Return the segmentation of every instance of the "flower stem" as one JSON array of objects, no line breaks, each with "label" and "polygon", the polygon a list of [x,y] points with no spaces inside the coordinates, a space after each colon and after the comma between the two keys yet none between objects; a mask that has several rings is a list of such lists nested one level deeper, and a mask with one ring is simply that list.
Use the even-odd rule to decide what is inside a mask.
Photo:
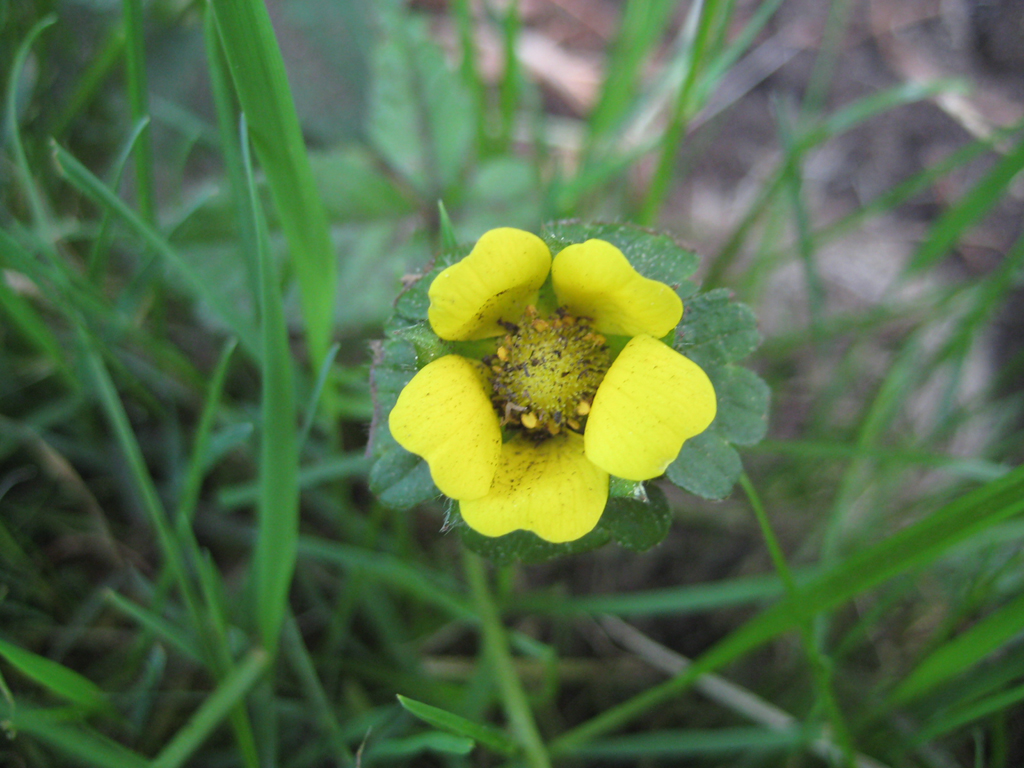
[{"label": "flower stem", "polygon": [[467,550],[463,550],[464,569],[482,625],[484,650],[497,679],[505,712],[515,735],[523,749],[529,765],[533,768],[551,768],[551,763],[535,722],[524,690],[515,672],[506,632],[489,588],[483,564],[480,558]]},{"label": "flower stem", "polygon": [[[818,694],[832,723],[845,765],[850,766],[855,764],[852,737],[832,688],[829,661],[814,642],[812,625],[809,620],[800,626],[801,639],[810,663],[815,684],[818,689]],[[785,556],[772,528],[761,499],[746,473],[740,475],[740,483],[750,503],[759,524],[776,571],[782,580],[788,594],[792,596],[798,594],[798,589]]]}]

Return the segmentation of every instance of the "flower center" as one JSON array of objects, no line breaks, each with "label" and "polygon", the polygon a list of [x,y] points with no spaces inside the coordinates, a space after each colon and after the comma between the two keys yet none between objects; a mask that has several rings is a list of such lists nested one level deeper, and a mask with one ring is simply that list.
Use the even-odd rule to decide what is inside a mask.
[{"label": "flower center", "polygon": [[506,424],[518,425],[534,435],[557,434],[563,427],[580,432],[598,387],[611,363],[605,338],[593,329],[586,318],[574,317],[561,308],[549,317],[541,318],[531,305],[517,324],[503,323],[509,332],[496,354],[487,360],[495,371],[493,401]]}]

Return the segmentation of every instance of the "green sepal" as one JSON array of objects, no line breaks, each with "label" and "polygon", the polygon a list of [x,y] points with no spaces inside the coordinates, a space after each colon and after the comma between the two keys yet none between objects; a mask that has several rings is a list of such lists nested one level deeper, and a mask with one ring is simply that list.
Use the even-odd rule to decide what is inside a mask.
[{"label": "green sepal", "polygon": [[566,543],[556,544],[545,541],[531,532],[520,530],[498,537],[488,537],[478,533],[465,524],[458,512],[458,504],[454,502],[448,525],[458,525],[462,543],[471,550],[501,565],[505,565],[519,562],[527,564],[538,563],[558,557],[579,554],[598,548],[609,542],[611,535],[599,526],[578,540]]},{"label": "green sepal", "polygon": [[453,344],[439,338],[427,324],[417,323],[394,329],[390,332],[393,338],[407,342],[414,347],[416,355],[417,369],[421,368],[433,361],[453,351]]},{"label": "green sepal", "polygon": [[[531,532],[520,530],[498,537],[486,537],[469,528],[463,521],[455,503],[449,517],[448,526],[458,526],[463,543],[471,550],[500,564],[523,563],[528,564],[541,562],[561,556],[580,554],[601,547],[613,540],[631,551],[642,552],[660,543],[668,534],[673,519],[664,493],[652,484],[644,488],[643,483],[634,483],[632,495],[610,496],[600,520],[594,530],[576,541],[560,544],[554,544],[543,540]],[[619,491],[626,487],[620,484]]]},{"label": "green sepal", "polygon": [[446,250],[437,256],[432,264],[420,275],[412,277],[405,290],[400,294],[395,303],[395,315],[411,323],[420,322],[426,323],[428,319],[428,311],[430,302],[428,293],[430,285],[440,272],[468,255],[471,250],[472,246],[462,246],[453,250]]},{"label": "green sepal", "polygon": [[642,497],[643,492],[643,482],[628,480],[614,476],[610,476],[609,487],[609,497]]},{"label": "green sepal", "polygon": [[616,496],[610,497],[598,526],[608,531],[612,538],[623,547],[636,552],[643,552],[662,542],[668,534],[671,526],[672,514],[664,493],[654,484],[646,486],[644,497],[632,497]]},{"label": "green sepal", "polygon": [[647,278],[667,284],[685,298],[693,293],[698,287],[687,279],[694,273],[699,265],[699,257],[695,252],[682,246],[669,236],[627,223],[603,223],[585,224],[578,221],[560,221],[542,226],[540,236],[555,255],[569,245],[585,242],[590,239],[604,240],[619,248],[636,271]]}]

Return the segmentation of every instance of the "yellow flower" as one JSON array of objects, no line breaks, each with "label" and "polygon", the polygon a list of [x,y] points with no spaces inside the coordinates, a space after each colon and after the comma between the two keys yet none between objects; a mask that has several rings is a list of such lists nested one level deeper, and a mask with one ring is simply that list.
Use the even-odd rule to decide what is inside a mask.
[{"label": "yellow flower", "polygon": [[700,367],[659,340],[679,324],[684,307],[672,288],[639,275],[616,247],[600,239],[568,246],[554,257],[539,236],[505,227],[484,233],[468,256],[440,273],[430,286],[429,323],[441,339],[459,342],[501,337],[494,354],[477,360],[451,353],[429,363],[404,387],[389,417],[389,429],[402,447],[425,458],[437,488],[460,503],[462,517],[476,531],[491,538],[524,528],[553,543],[579,539],[597,525],[608,498],[609,475],[640,482],[661,475],[678,454],[685,440],[704,431],[716,416],[716,398],[711,382]]}]

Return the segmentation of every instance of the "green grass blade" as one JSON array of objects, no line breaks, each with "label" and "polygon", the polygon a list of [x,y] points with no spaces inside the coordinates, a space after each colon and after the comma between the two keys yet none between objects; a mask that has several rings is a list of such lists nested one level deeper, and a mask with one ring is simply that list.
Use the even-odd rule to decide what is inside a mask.
[{"label": "green grass blade", "polygon": [[[206,550],[198,554],[196,561],[199,582],[205,604],[208,627],[207,635],[213,656],[213,664],[217,670],[218,679],[222,681],[234,666],[234,660],[231,653],[231,644],[228,638],[227,612],[224,604],[223,585],[220,575]],[[259,754],[248,709],[243,701],[234,707],[229,716],[243,764],[248,768],[259,768]]]},{"label": "green grass blade", "polygon": [[[143,10],[141,0],[123,0],[122,5],[125,33],[126,84],[131,115],[134,123],[149,119],[149,100],[145,59],[145,37],[143,25]],[[156,224],[156,207],[153,180],[153,158],[150,130],[147,126],[140,134],[134,148],[134,167],[138,208],[143,219],[151,224]]]},{"label": "green grass blade", "polygon": [[328,351],[322,363],[310,395],[302,425],[297,440],[298,449],[301,452],[307,441],[316,417],[318,403],[328,378],[332,371],[336,357],[341,348],[340,342],[334,342]]},{"label": "green grass blade", "polygon": [[687,586],[614,594],[601,594],[574,596],[537,594],[517,596],[514,606],[507,606],[510,610],[557,615],[588,614],[604,613],[621,616],[643,616],[678,615],[752,603],[781,596],[785,590],[777,576],[759,575]]},{"label": "green grass blade", "polygon": [[[832,665],[822,650],[815,644],[812,621],[808,620],[799,625],[802,644],[810,665],[819,703],[823,706],[833,727],[839,747],[847,763],[853,765],[854,759],[853,743],[848,724],[836,698],[830,672]],[[760,497],[746,473],[741,473],[740,483],[755,514],[776,572],[784,584],[789,599],[799,598],[795,579],[773,529]]]},{"label": "green grass blade", "polygon": [[551,768],[550,755],[540,735],[533,712],[513,663],[508,636],[487,582],[487,576],[482,558],[464,548],[462,554],[465,573],[480,620],[484,653],[498,688],[506,717],[519,745],[522,749],[524,760],[532,768]]},{"label": "green grass blade", "polygon": [[161,617],[129,600],[116,592],[110,591],[105,593],[107,601],[119,611],[133,620],[195,663],[199,664],[203,662],[201,650],[190,635]]},{"label": "green grass blade", "polygon": [[286,322],[275,272],[267,249],[266,234],[250,164],[246,122],[243,118],[241,148],[247,175],[248,199],[256,226],[257,259],[259,264],[261,331],[263,349],[260,454],[260,494],[258,502],[258,534],[253,558],[255,614],[263,644],[272,654],[276,650],[287,606],[288,595],[295,564],[298,533],[298,451],[292,366]]},{"label": "green grass blade", "polygon": [[380,580],[428,604],[440,607],[456,617],[466,619],[475,619],[476,612],[454,582],[407,563],[398,556],[309,537],[300,537],[299,552],[304,557],[332,563],[348,569],[358,569],[374,576]]},{"label": "green grass blade", "polygon": [[179,256],[162,235],[150,226],[72,155],[57,144],[52,145],[58,165],[68,182],[103,208],[108,208],[121,219],[181,277],[191,290],[194,297],[203,301],[235,333],[250,352],[257,357],[260,348],[250,325],[239,316],[223,299],[214,286],[204,279],[185,261]]},{"label": "green grass blade", "polygon": [[488,135],[487,130],[487,87],[477,67],[477,48],[475,40],[473,10],[469,0],[453,0],[451,8],[458,30],[462,54],[460,69],[463,80],[472,97],[476,126],[476,144],[482,150],[486,147]]},{"label": "green grass blade", "polygon": [[[369,469],[371,462],[366,456],[364,451],[352,451],[326,459],[312,466],[302,468],[299,473],[298,480],[299,487],[303,490],[311,489],[328,482],[341,479],[365,476]],[[217,496],[218,503],[226,508],[235,508],[256,502],[261,491],[258,483],[250,483],[234,486],[228,486],[221,489]]]},{"label": "green grass blade", "polygon": [[65,713],[57,710],[29,709],[19,706],[5,716],[5,729],[18,733],[27,734],[73,759],[73,765],[92,766],[96,768],[148,768],[151,764],[143,756],[85,726],[67,721]]},{"label": "green grass blade", "polygon": [[[87,258],[87,272],[90,282],[96,285],[101,285],[105,275],[110,246],[110,223],[113,215],[109,208],[104,208],[100,225]],[[111,167],[109,188],[118,190],[128,160],[135,150],[136,143],[147,128],[149,121],[148,116],[136,122],[116,155]]]},{"label": "green grass blade", "polygon": [[[11,328],[15,328],[28,342],[47,358],[49,362],[58,369],[71,389],[78,389],[79,385],[78,381],[66,364],[64,352],[58,340],[33,306],[10,287],[5,279],[0,279],[0,308],[6,316]],[[8,242],[0,242],[0,258]]]},{"label": "green grass blade", "polygon": [[1024,593],[1001,608],[980,621],[963,633],[942,645],[924,660],[894,689],[889,699],[889,707],[898,706],[918,697],[940,683],[964,672],[1020,633],[1024,626]]},{"label": "green grass blade", "polygon": [[500,122],[498,140],[496,149],[500,153],[507,152],[511,142],[522,89],[520,63],[517,49],[521,25],[522,27],[518,0],[512,0],[508,3],[502,23],[502,36],[505,67],[499,87],[499,106]]},{"label": "green grass blade", "polygon": [[786,113],[786,105],[777,100],[774,104],[778,131],[789,160],[784,167],[783,185],[792,209],[797,236],[798,252],[803,268],[812,332],[816,337],[825,309],[826,292],[815,258],[816,253],[811,231],[811,217],[806,203],[803,181],[803,156],[796,150],[794,134]]},{"label": "green grass blade", "polygon": [[572,750],[569,754],[576,758],[594,760],[625,760],[677,758],[706,755],[723,755],[743,751],[778,751],[796,748],[807,741],[807,734],[800,730],[774,731],[756,727],[732,727],[713,730],[698,730],[658,731],[599,740]]},{"label": "green grass blade", "polygon": [[217,29],[212,5],[207,4],[204,22],[204,38],[207,62],[217,119],[220,152],[223,156],[225,173],[231,193],[230,198],[237,226],[239,258],[245,269],[251,296],[259,296],[259,284],[258,267],[256,259],[255,224],[251,219],[251,206],[247,204],[247,186],[238,133],[239,113],[231,83],[231,76]]},{"label": "green grass blade", "polygon": [[198,608],[198,603],[188,575],[184,557],[177,539],[172,532],[166,513],[121,400],[99,353],[81,324],[77,329],[80,347],[84,354],[86,366],[93,378],[101,404],[128,465],[128,469],[144,509],[155,532],[164,559],[174,578],[188,612],[194,631],[201,632],[203,625]]},{"label": "green grass blade", "polygon": [[337,267],[322,201],[315,184],[281,54],[267,10],[262,0],[211,0],[224,51],[257,155],[268,182],[291,253],[291,259],[300,284],[305,323],[313,364],[318,366],[326,356],[331,336]]},{"label": "green grass blade", "polygon": [[1006,155],[959,201],[944,213],[940,219],[931,228],[928,237],[913,256],[907,267],[908,272],[921,271],[933,265],[948,253],[969,227],[976,223],[1001,200],[1008,185],[1024,167],[1024,140]]},{"label": "green grass blade", "polygon": [[95,97],[112,71],[121,59],[126,41],[123,18],[113,24],[103,40],[97,47],[92,59],[85,68],[66,104],[53,121],[46,134],[55,137],[63,137],[72,122],[88,105]]},{"label": "green grass blade", "polygon": [[151,763],[149,768],[177,768],[185,763],[199,747],[230,713],[260,678],[269,665],[270,657],[263,649],[254,649],[243,661],[219,686]]},{"label": "green grass blade", "polygon": [[725,76],[751,46],[777,11],[783,0],[768,0],[758,5],[741,31],[730,40],[708,65],[707,72],[700,84],[701,95],[700,99],[703,104]]},{"label": "green grass blade", "polygon": [[[834,113],[810,128],[795,141],[794,150],[800,154],[805,154],[819,144],[851,129],[874,116],[894,109],[900,106],[931,98],[945,92],[961,92],[966,88],[960,80],[941,80],[928,83],[906,83],[869,95]],[[757,197],[729,240],[723,247],[712,265],[704,282],[704,286],[713,286],[721,284],[722,279],[738,255],[751,230],[770,205],[784,184],[785,164],[790,162],[791,153],[772,177],[763,184]]]},{"label": "green grass blade", "polygon": [[30,169],[19,129],[17,104],[18,86],[32,47],[38,37],[58,20],[55,15],[49,14],[40,19],[31,29],[17,51],[10,69],[5,102],[5,106],[11,133],[10,137],[4,137],[0,144],[6,143],[9,138],[13,150],[16,168],[24,191],[27,197],[34,224],[38,227],[48,227],[48,214]]},{"label": "green grass blade", "polygon": [[1011,469],[1007,464],[1000,464],[982,459],[938,454],[922,451],[885,449],[870,445],[864,446],[813,440],[765,440],[746,449],[751,452],[773,454],[811,460],[830,459],[855,459],[866,458],[891,466],[916,466],[937,468],[959,477],[981,481],[994,480],[1007,474]]},{"label": "green grass blade", "polygon": [[314,712],[326,738],[330,743],[336,760],[341,764],[351,764],[355,762],[354,757],[348,748],[340,725],[335,715],[333,706],[324,689],[314,660],[308,650],[293,616],[289,615],[285,623],[283,638],[283,650],[297,676],[307,699],[310,710]]},{"label": "green grass blade", "polygon": [[668,191],[679,148],[688,123],[697,108],[692,97],[700,72],[705,65],[710,41],[719,11],[725,4],[720,0],[700,0],[691,4],[687,25],[692,31],[687,36],[684,63],[684,76],[674,103],[667,128],[660,141],[660,152],[654,173],[648,185],[647,192],[637,214],[639,224],[650,225],[655,222]]},{"label": "green grass blade", "polygon": [[442,251],[449,252],[453,252],[458,248],[459,244],[458,238],[453,224],[442,200],[438,200],[439,227],[440,243]]},{"label": "green grass blade", "polygon": [[202,480],[209,467],[208,458],[212,430],[220,403],[232,356],[238,340],[232,338],[226,342],[212,374],[201,414],[196,428],[193,446],[175,515],[176,525],[184,525],[192,521],[199,497]]},{"label": "green grass blade", "polygon": [[1006,691],[963,706],[953,708],[922,729],[918,736],[918,740],[923,743],[933,740],[976,720],[1004,711],[1024,700],[1024,685],[1019,685]]},{"label": "green grass blade", "polygon": [[678,5],[670,0],[629,0],[623,10],[618,35],[608,62],[607,73],[598,101],[589,119],[590,130],[589,141],[595,142],[608,133],[624,116],[635,98],[644,60],[649,57],[664,33],[666,24]]},{"label": "green grass blade", "polygon": [[4,640],[0,640],[0,655],[12,666],[24,675],[58,696],[79,705],[89,711],[110,710],[111,706],[104,692],[88,679],[61,664],[21,648]]},{"label": "green grass blade", "polygon": [[947,504],[926,518],[904,529],[882,542],[859,551],[797,591],[794,596],[786,599],[751,620],[702,655],[683,674],[648,690],[564,734],[552,744],[552,753],[559,754],[577,747],[596,736],[622,726],[641,714],[688,689],[700,675],[714,670],[818,614],[833,609],[850,598],[895,576],[933,561],[964,540],[1024,510],[1024,468],[1018,468],[1005,477],[987,484]]},{"label": "green grass blade", "polygon": [[503,732],[492,726],[481,724],[447,711],[397,694],[398,701],[409,713],[428,724],[443,730],[472,739],[501,754],[510,756],[519,751],[518,745]]}]

